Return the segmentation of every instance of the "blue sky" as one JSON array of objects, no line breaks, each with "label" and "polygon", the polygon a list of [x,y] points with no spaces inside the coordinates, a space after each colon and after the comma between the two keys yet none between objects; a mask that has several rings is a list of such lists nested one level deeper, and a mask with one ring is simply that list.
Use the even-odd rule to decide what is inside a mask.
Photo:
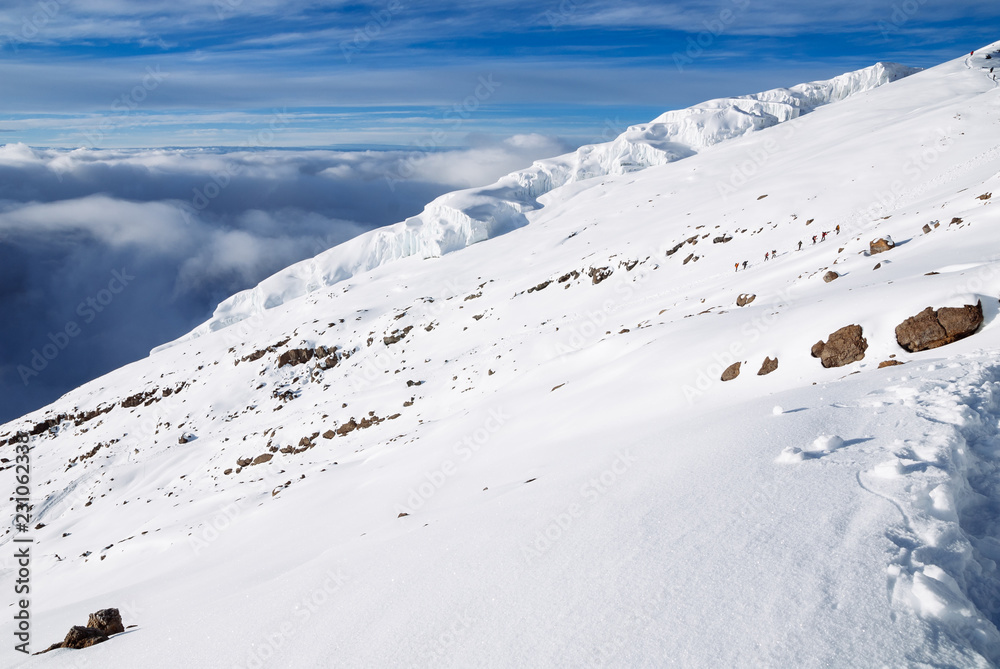
[{"label": "blue sky", "polygon": [[573,143],[594,142],[614,130],[705,99],[825,78],[883,60],[928,67],[994,40],[1000,5],[982,0],[941,1],[809,2],[742,0],[663,2],[564,0],[424,3],[402,0],[351,2],[296,0],[6,0],[0,20],[0,141],[64,147],[236,146],[463,146],[483,136],[503,137],[528,131],[557,136]]}]

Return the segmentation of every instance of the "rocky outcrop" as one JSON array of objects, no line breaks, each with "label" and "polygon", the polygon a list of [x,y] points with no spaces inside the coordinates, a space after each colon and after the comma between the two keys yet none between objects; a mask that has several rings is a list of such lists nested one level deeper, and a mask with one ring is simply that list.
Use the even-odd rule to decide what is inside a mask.
[{"label": "rocky outcrop", "polygon": [[79,649],[89,647],[108,640],[108,636],[99,630],[90,627],[80,626],[73,626],[67,634],[61,645],[62,648]]},{"label": "rocky outcrop", "polygon": [[527,293],[531,294],[530,293],[543,290],[553,282],[551,280],[547,280],[533,287],[527,289]]},{"label": "rocky outcrop", "polygon": [[864,359],[865,352],[869,346],[863,335],[863,331],[861,325],[850,325],[839,329],[831,334],[826,342],[820,341],[813,345],[811,349],[811,355],[820,359],[824,368],[839,367]]},{"label": "rocky outcrop", "polygon": [[119,610],[115,608],[107,608],[90,614],[87,626],[73,626],[69,631],[63,641],[49,646],[46,650],[35,653],[37,655],[61,648],[72,649],[83,649],[107,641],[112,635],[124,632],[125,630]]},{"label": "rocky outcrop", "polygon": [[741,362],[737,362],[727,367],[724,371],[721,377],[722,382],[729,381],[734,379],[738,377],[740,373]]},{"label": "rocky outcrop", "polygon": [[592,280],[592,284],[596,285],[601,283],[613,274],[613,270],[609,267],[591,268],[587,271]]},{"label": "rocky outcrop", "polygon": [[405,338],[414,327],[411,325],[405,327],[402,329],[396,329],[388,335],[383,337],[383,343],[387,346],[397,343]]},{"label": "rocky outcrop", "polygon": [[126,631],[125,630],[121,615],[117,608],[107,608],[90,614],[88,621],[87,627],[96,629],[108,636]]},{"label": "rocky outcrop", "polygon": [[288,365],[294,366],[306,363],[313,358],[315,352],[311,349],[291,349],[280,354],[278,361],[278,368]]},{"label": "rocky outcrop", "polygon": [[880,253],[893,249],[895,247],[895,243],[889,235],[879,238],[870,242],[870,250],[869,248],[870,255],[874,255]]},{"label": "rocky outcrop", "polygon": [[778,368],[778,359],[774,358],[766,357],[757,375],[761,376],[769,374],[774,371]]},{"label": "rocky outcrop", "polygon": [[887,367],[901,365],[905,363],[894,359],[890,359],[880,362],[878,366],[879,369]]},{"label": "rocky outcrop", "polygon": [[751,303],[755,300],[756,296],[755,294],[740,294],[737,298],[736,303],[738,307],[742,307],[747,305]]},{"label": "rocky outcrop", "polygon": [[908,352],[916,352],[935,348],[945,345],[974,334],[979,328],[984,320],[981,301],[976,304],[955,308],[944,307],[935,311],[932,307],[928,307],[916,315],[906,319],[895,328],[897,343]]},{"label": "rocky outcrop", "polygon": [[835,280],[841,276],[837,272],[831,271],[827,271],[823,276],[824,282],[829,283]]}]

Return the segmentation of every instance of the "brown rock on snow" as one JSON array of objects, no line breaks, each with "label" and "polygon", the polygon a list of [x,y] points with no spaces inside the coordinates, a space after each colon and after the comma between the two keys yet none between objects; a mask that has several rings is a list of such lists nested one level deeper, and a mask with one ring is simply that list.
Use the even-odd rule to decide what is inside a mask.
[{"label": "brown rock on snow", "polygon": [[957,308],[944,307],[936,311],[928,307],[915,316],[908,318],[898,325],[895,330],[897,343],[909,352],[914,352],[937,348],[974,334],[983,322],[982,301],[974,305],[967,305]]},{"label": "brown rock on snow", "polygon": [[62,642],[53,644],[45,650],[34,654],[38,655],[60,648],[73,649],[83,649],[107,641],[111,635],[121,633],[125,630],[119,610],[115,608],[108,608],[89,614],[88,626],[72,626]]},{"label": "brown rock on snow", "polygon": [[303,364],[311,360],[315,352],[311,349],[291,349],[280,354],[278,361],[278,368],[288,365],[293,366]]},{"label": "brown rock on snow", "polygon": [[108,640],[108,636],[100,630],[94,628],[81,626],[73,626],[67,634],[62,644],[62,648],[79,649],[89,647]]},{"label": "brown rock on snow", "polygon": [[766,357],[757,375],[761,376],[766,375],[774,371],[778,368],[778,359],[774,358]]},{"label": "brown rock on snow", "polygon": [[870,255],[874,255],[880,253],[890,250],[895,247],[894,241],[888,237],[883,238],[879,238],[870,242]]},{"label": "brown rock on snow", "polygon": [[904,364],[904,362],[898,360],[890,359],[891,360],[886,360],[879,363],[878,367],[879,369],[891,366],[895,366]]},{"label": "brown rock on snow", "polygon": [[945,329],[948,337],[955,341],[975,333],[984,320],[982,304],[979,300],[976,305],[966,305],[957,308],[945,307],[939,309],[937,313],[938,320]]},{"label": "brown rock on snow", "polygon": [[869,343],[863,338],[863,331],[861,325],[850,325],[839,329],[830,335],[826,342],[817,342],[811,349],[812,357],[819,357],[824,368],[839,367],[864,359],[864,355]]},{"label": "brown rock on snow", "polygon": [[756,296],[755,294],[740,294],[737,298],[736,303],[738,307],[742,307],[747,305],[751,303],[755,300]]},{"label": "brown rock on snow", "polygon": [[94,628],[102,632],[108,636],[126,631],[125,630],[121,615],[117,608],[107,608],[90,614],[87,627]]},{"label": "brown rock on snow", "polygon": [[945,330],[938,321],[936,313],[932,307],[928,307],[917,315],[906,319],[895,328],[897,342],[905,349],[911,352],[923,350],[940,345],[936,343],[947,338]]},{"label": "brown rock on snow", "polygon": [[721,377],[722,382],[729,381],[734,379],[738,377],[740,372],[741,362],[737,362],[727,367],[724,371]]},{"label": "brown rock on snow", "polygon": [[824,282],[829,283],[837,279],[840,275],[836,272],[832,271],[827,271],[823,276]]}]

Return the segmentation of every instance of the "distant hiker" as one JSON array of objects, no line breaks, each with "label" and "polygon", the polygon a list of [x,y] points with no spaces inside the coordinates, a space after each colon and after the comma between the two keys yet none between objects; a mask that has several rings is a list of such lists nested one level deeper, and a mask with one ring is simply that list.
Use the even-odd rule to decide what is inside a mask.
[{"label": "distant hiker", "polygon": [[745,270],[747,269],[748,261],[746,261],[746,260],[742,262],[743,269]]},{"label": "distant hiker", "polygon": [[802,243],[801,239],[798,243],[798,250],[801,251]]},{"label": "distant hiker", "polygon": [[821,241],[825,241],[828,232],[825,231],[821,233]]},{"label": "distant hiker", "polygon": [[840,235],[840,228],[839,224],[838,224],[835,229],[836,230],[836,234]]},{"label": "distant hiker", "polygon": [[816,244],[817,240],[817,236],[815,235],[813,235],[812,238],[812,243],[815,244]]},{"label": "distant hiker", "polygon": [[769,260],[769,252],[767,252],[766,251],[764,260],[767,261]]},{"label": "distant hiker", "polygon": [[771,254],[773,258],[777,256],[777,252],[776,250],[772,250]]},{"label": "distant hiker", "polygon": [[733,271],[738,271],[739,267],[739,262],[738,262],[736,263],[735,264],[735,270]]}]

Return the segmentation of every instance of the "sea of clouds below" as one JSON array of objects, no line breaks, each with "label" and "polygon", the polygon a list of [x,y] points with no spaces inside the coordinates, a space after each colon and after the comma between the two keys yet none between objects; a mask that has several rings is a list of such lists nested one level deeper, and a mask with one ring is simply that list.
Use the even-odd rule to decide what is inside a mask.
[{"label": "sea of clouds below", "polygon": [[389,150],[385,151],[182,149],[91,150],[36,149],[20,144],[0,145],[0,314],[0,423],[46,404],[76,386],[145,355],[152,347],[181,335],[206,319],[219,301],[290,264],[312,256],[365,231],[415,215],[434,197],[455,189],[488,183],[539,158],[557,155],[573,148],[556,139],[538,135],[522,135],[500,140],[470,138],[470,148],[432,151]]}]

